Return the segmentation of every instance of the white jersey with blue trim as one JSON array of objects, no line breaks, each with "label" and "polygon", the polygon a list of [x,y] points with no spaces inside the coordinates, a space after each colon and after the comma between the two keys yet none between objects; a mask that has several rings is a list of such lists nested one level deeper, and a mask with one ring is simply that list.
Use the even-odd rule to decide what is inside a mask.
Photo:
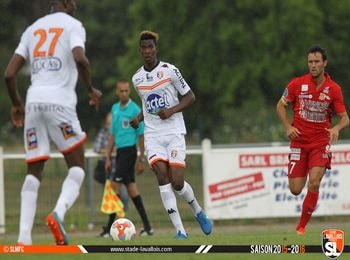
[{"label": "white jersey with blue trim", "polygon": [[175,113],[170,118],[163,120],[157,115],[160,109],[172,107],[179,104],[178,93],[183,96],[189,91],[191,90],[189,86],[182,76],[179,70],[174,65],[160,61],[158,65],[151,71],[146,71],[143,66],[133,75],[132,80],[134,86],[142,101],[142,105],[145,127],[144,133],[145,137],[168,135],[169,134],[187,134],[182,112]]}]

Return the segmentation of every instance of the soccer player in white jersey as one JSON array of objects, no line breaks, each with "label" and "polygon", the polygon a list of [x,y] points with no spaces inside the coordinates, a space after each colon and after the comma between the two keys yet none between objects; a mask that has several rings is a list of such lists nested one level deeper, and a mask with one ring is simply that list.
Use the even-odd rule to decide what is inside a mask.
[{"label": "soccer player in white jersey", "polygon": [[[142,101],[142,110],[140,114],[130,122],[133,127],[138,127],[139,122],[143,120],[145,125],[144,135],[147,158],[150,166],[156,174],[163,204],[176,230],[176,234],[175,239],[182,239],[188,237],[183,225],[177,206],[176,197],[174,191],[190,205],[196,219],[199,223],[203,232],[207,235],[211,234],[212,228],[211,220],[207,216],[199,204],[189,183],[186,182],[184,177],[185,171],[185,162],[186,152],[185,137],[186,131],[182,111],[191,105],[195,100],[194,94],[182,76],[179,70],[173,65],[165,62],[159,61],[157,57],[158,49],[158,34],[151,31],[143,31],[140,35],[140,40],[139,44],[141,54],[144,60],[144,64],[134,75],[132,79],[134,86]],[[178,92],[182,97],[179,101],[178,97]]]},{"label": "soccer player in white jersey", "polygon": [[[39,19],[26,29],[14,54],[9,63],[5,73],[5,81],[12,104],[12,121],[15,126],[20,127],[24,125],[24,139],[26,154],[26,159],[28,171],[21,190],[21,206],[18,244],[32,244],[32,229],[36,211],[38,191],[41,180],[41,174],[44,168],[45,161],[49,159],[50,149],[50,139],[55,143],[57,147],[64,156],[68,169],[68,173],[62,185],[62,189],[54,209],[47,217],[46,223],[53,234],[56,244],[61,245],[68,244],[68,238],[63,226],[64,217],[79,195],[79,191],[85,175],[84,168],[84,149],[83,144],[87,138],[86,134],[82,131],[76,112],[77,95],[75,91],[78,74],[86,87],[90,98],[89,104],[98,107],[102,93],[92,86],[89,61],[85,55],[85,30],[80,22],[72,17],[76,9],[76,4],[74,0],[57,0],[51,2],[51,9],[52,13]],[[31,84],[28,88],[25,107],[17,89],[16,76],[27,60],[30,65],[31,75]]]}]

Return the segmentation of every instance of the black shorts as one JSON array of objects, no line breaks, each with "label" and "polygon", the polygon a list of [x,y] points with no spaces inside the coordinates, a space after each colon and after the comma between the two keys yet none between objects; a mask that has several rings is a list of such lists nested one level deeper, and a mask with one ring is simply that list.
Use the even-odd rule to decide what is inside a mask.
[{"label": "black shorts", "polygon": [[126,185],[130,183],[135,182],[135,164],[137,157],[137,150],[136,146],[132,146],[130,147],[118,148],[115,160],[116,160],[116,167],[114,172],[112,172],[110,177],[111,179],[112,180],[117,182],[126,184]]}]

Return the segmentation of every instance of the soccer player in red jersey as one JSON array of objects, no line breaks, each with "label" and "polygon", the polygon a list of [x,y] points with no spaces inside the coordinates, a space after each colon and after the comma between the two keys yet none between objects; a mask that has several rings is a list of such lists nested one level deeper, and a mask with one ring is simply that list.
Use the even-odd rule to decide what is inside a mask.
[{"label": "soccer player in red jersey", "polygon": [[[331,157],[330,146],[337,143],[339,135],[339,131],[349,125],[349,118],[343,100],[342,88],[324,71],[327,64],[327,55],[326,50],[317,45],[310,48],[307,54],[307,58],[309,73],[291,80],[285,89],[283,94],[277,105],[277,113],[285,128],[287,135],[290,140],[290,153],[288,169],[289,188],[292,194],[299,195],[302,191],[309,176],[307,188],[308,190],[303,202],[301,216],[298,224],[296,230],[298,234],[304,234],[306,226],[317,204],[320,184],[326,169],[331,169]],[[288,120],[287,111],[288,104],[292,106],[293,114],[293,118],[292,123]],[[339,117],[339,122],[332,127],[332,115],[335,114]]]}]

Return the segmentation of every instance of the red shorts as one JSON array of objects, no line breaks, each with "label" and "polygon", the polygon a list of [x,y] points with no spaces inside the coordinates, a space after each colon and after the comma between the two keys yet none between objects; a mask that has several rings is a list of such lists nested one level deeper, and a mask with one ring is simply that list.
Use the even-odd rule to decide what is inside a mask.
[{"label": "red shorts", "polygon": [[329,149],[329,145],[322,146],[315,148],[307,148],[291,147],[291,151],[289,155],[288,174],[288,178],[306,177],[308,174],[311,168],[316,167],[325,167],[330,170],[331,166],[331,161],[332,155]]}]

